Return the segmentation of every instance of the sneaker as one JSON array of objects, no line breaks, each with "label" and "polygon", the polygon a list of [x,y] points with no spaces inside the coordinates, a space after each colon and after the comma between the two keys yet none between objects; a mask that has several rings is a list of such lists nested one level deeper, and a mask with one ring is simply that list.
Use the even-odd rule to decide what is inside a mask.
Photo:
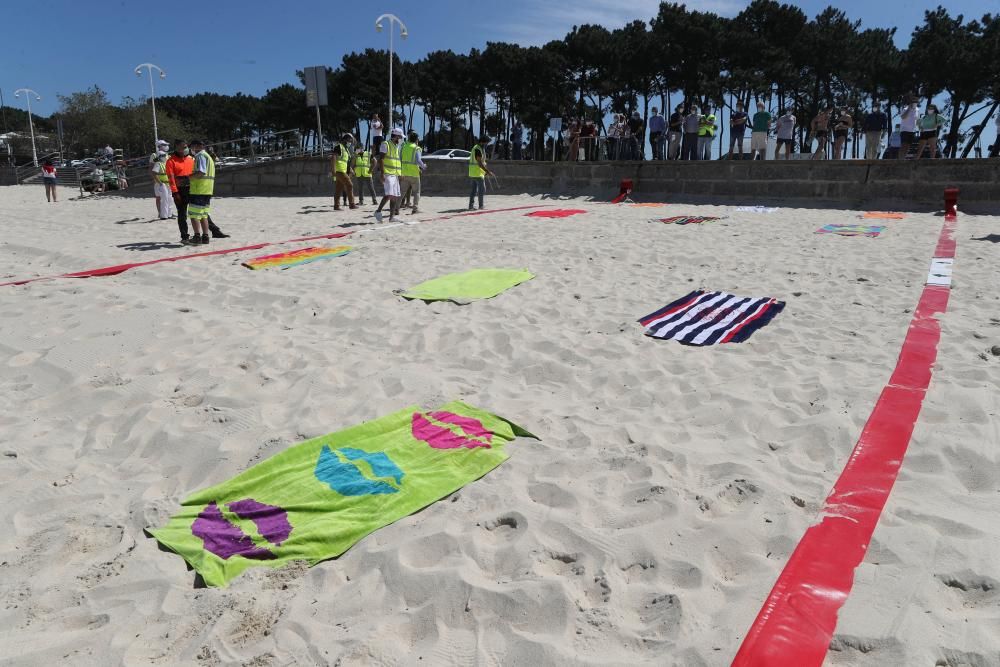
[{"label": "sneaker", "polygon": [[382,212],[378,210],[374,212],[374,216],[375,218],[378,222],[382,222],[383,218],[383,214]]},{"label": "sneaker", "polygon": [[340,211],[341,209],[342,208],[338,205],[335,205],[333,210],[336,211]]},{"label": "sneaker", "polygon": [[221,231],[218,233],[213,233],[210,237],[218,239],[223,238],[230,238],[230,235],[221,232]]},{"label": "sneaker", "polygon": [[377,205],[377,201],[374,199],[372,199],[372,205]]},{"label": "sneaker", "polygon": [[352,203],[349,207],[350,210],[354,210],[358,208],[358,206],[353,204]]},{"label": "sneaker", "polygon": [[413,208],[410,212],[410,214],[415,214],[419,213],[419,210],[415,208]]},{"label": "sneaker", "polygon": [[200,244],[203,245],[208,245],[210,242],[209,238],[210,239],[209,235],[205,234],[202,234],[200,238]]},{"label": "sneaker", "polygon": [[186,245],[195,245],[199,243],[197,235],[194,240],[187,236],[181,238],[181,244]]},{"label": "sneaker", "polygon": [[474,211],[475,209],[475,207],[470,205],[467,210],[470,211]]}]

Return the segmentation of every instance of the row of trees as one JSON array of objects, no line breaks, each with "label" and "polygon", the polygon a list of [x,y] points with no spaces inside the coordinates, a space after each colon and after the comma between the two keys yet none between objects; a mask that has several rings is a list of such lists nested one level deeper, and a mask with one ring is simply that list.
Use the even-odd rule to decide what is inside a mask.
[{"label": "row of trees", "polygon": [[[524,124],[532,155],[542,157],[544,135],[551,115],[588,116],[602,127],[609,112],[649,114],[650,105],[672,110],[679,102],[726,109],[738,101],[750,106],[761,99],[773,111],[789,106],[802,122],[811,119],[822,105],[833,104],[861,109],[878,100],[896,111],[909,95],[938,100],[950,120],[946,154],[967,154],[986,119],[997,109],[1000,79],[1000,17],[987,15],[975,21],[952,15],[944,8],[928,11],[903,50],[895,46],[896,28],[867,28],[832,6],[810,19],[800,8],[772,0],[755,0],[732,19],[664,2],[650,21],[636,20],[616,30],[594,25],[577,26],[563,38],[539,47],[492,41],[463,55],[449,50],[433,51],[420,60],[394,62],[395,122],[422,133],[430,146],[469,146],[477,133],[506,137],[515,119]],[[315,131],[315,111],[306,107],[303,88],[286,83],[259,96],[205,93],[156,99],[161,136],[200,134],[212,140],[261,141],[279,130],[298,129],[293,141],[306,142]],[[345,130],[367,137],[367,117],[384,112],[389,65],[386,51],[370,49],[345,55],[338,66],[327,70],[331,106],[321,109],[325,136],[333,141]],[[98,88],[59,99],[71,150],[110,144],[127,147],[148,147],[149,106],[146,100],[128,100],[113,108]]]}]

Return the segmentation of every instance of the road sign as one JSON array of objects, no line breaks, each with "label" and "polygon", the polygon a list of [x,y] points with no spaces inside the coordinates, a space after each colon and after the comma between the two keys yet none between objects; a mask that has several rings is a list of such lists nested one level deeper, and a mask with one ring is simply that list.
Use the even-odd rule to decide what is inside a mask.
[{"label": "road sign", "polygon": [[327,88],[326,66],[304,67],[304,78],[306,90],[307,106],[328,106]]}]

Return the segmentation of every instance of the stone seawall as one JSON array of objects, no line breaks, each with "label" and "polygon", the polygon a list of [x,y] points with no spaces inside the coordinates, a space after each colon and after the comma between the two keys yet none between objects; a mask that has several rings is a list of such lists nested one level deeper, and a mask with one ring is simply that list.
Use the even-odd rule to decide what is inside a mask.
[{"label": "stone seawall", "polygon": [[[720,201],[758,204],[788,202],[805,207],[826,206],[862,206],[917,210],[940,209],[945,187],[960,187],[960,208],[972,211],[994,211],[1000,209],[1000,160],[870,161],[747,161],[675,162],[595,162],[571,163],[492,161],[491,166],[497,175],[501,193],[587,196],[606,201],[616,195],[621,179],[632,179],[637,199],[665,198],[671,201],[701,203]],[[215,192],[220,196],[287,195],[333,195],[328,159],[299,157],[259,165],[218,171]],[[434,195],[464,195],[468,193],[467,164],[463,162],[428,161],[429,168],[423,179],[423,192]]]}]

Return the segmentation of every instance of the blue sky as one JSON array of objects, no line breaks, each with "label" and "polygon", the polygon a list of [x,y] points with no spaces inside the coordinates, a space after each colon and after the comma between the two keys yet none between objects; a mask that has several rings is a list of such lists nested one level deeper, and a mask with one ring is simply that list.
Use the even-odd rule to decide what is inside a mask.
[{"label": "blue sky", "polygon": [[[636,18],[647,20],[657,13],[658,0],[607,0],[470,2],[466,0],[424,0],[420,2],[382,2],[371,5],[350,0],[301,0],[284,4],[257,0],[204,0],[188,3],[123,0],[48,0],[42,4],[11,0],[3,9],[8,29],[0,43],[0,84],[6,105],[22,105],[23,99],[13,99],[13,90],[30,86],[44,98],[32,106],[36,112],[47,116],[58,108],[57,96],[98,84],[117,102],[125,95],[140,96],[148,93],[148,80],[136,78],[133,67],[148,60],[165,68],[168,78],[157,82],[157,95],[184,94],[204,91],[261,94],[268,88],[294,81],[294,70],[309,65],[337,65],[344,53],[370,47],[385,48],[388,37],[373,30],[377,14],[392,11],[405,21],[411,33],[409,40],[397,44],[401,58],[414,59],[440,47],[462,52],[494,40],[536,45],[564,35],[574,24],[597,23],[613,28]],[[843,0],[835,4],[869,27],[898,26],[903,45],[925,9],[944,3],[953,12],[977,17],[986,12],[1000,13],[1000,0]],[[741,0],[689,0],[687,6],[732,16],[748,3]],[[196,25],[210,41],[212,49],[195,48],[187,37]],[[798,3],[811,17],[832,2],[828,0],[804,0]]]}]

